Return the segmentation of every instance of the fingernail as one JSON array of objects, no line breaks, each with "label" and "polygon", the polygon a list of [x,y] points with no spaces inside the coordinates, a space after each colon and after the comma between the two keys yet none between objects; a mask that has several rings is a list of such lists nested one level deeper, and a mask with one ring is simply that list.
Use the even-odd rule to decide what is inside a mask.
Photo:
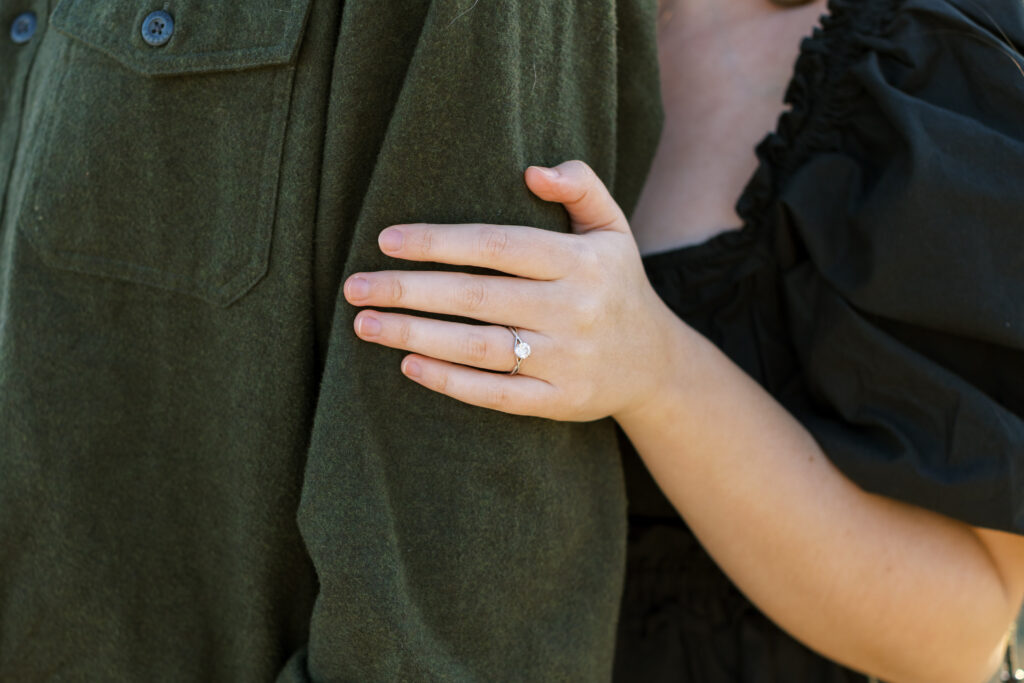
[{"label": "fingernail", "polygon": [[361,336],[376,336],[380,334],[381,330],[381,323],[375,318],[369,315],[364,315],[360,317],[358,324],[358,331]]},{"label": "fingernail", "polygon": [[421,368],[419,363],[414,360],[409,360],[404,363],[403,370],[405,375],[413,379],[419,379],[421,376]]},{"label": "fingernail", "polygon": [[352,277],[346,284],[345,290],[350,298],[357,299],[362,299],[367,297],[370,292],[370,283],[361,277]]},{"label": "fingernail", "polygon": [[403,236],[401,231],[392,227],[384,230],[379,236],[379,245],[384,252],[395,252],[401,249],[403,242]]}]

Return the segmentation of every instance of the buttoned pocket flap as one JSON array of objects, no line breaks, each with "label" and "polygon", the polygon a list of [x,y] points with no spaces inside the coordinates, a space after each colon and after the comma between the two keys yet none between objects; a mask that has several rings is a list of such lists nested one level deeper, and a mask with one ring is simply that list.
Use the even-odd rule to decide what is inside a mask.
[{"label": "buttoned pocket flap", "polygon": [[[311,0],[256,0],[252,2],[213,2],[180,0],[175,2],[149,5],[133,0],[98,1],[94,0],[62,0],[54,10],[50,20],[51,27],[104,53],[131,69],[145,75],[162,75],[245,69],[260,66],[289,63],[295,57]],[[162,22],[158,25],[164,34],[159,41],[148,42],[143,34],[153,25],[146,22],[157,11],[170,17],[169,28]]]},{"label": "buttoned pocket flap", "polygon": [[24,128],[25,189],[14,206],[22,232],[49,266],[94,278],[115,279],[191,295],[220,306],[229,306],[249,292],[268,272],[278,189],[298,51],[311,0],[260,0],[240,3],[173,0],[156,7],[133,0],[59,0],[50,23],[57,30],[44,41],[35,80],[33,115]]}]

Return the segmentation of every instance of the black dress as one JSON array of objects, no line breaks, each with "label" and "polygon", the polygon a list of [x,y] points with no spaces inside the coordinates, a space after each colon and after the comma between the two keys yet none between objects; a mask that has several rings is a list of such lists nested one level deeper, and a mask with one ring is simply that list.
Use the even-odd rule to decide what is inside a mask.
[{"label": "black dress", "polygon": [[[1024,59],[1015,46],[1024,46],[1024,5],[1016,0],[832,0],[821,28],[803,42],[778,128],[758,146],[759,167],[737,203],[744,226],[700,245],[645,257],[647,272],[659,294],[682,319],[713,341],[803,423],[838,467],[861,488],[939,512],[974,525],[1024,533]],[[627,579],[620,623],[615,677],[623,682],[802,683],[862,681],[866,678],[815,655],[773,625],[723,575],[659,492],[623,437],[631,519]]]}]

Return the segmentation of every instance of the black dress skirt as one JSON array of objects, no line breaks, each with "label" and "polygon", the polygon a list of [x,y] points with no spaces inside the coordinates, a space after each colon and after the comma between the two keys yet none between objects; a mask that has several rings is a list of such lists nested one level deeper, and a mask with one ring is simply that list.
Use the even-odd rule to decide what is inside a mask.
[{"label": "black dress skirt", "polygon": [[[1024,533],[1024,56],[1024,5],[1018,0],[832,0],[821,28],[803,42],[787,96],[790,108],[756,150],[761,164],[736,205],[745,225],[699,245],[649,256],[644,261],[653,286],[679,317],[713,341],[803,423],[837,467],[865,490],[921,506],[977,526]],[[866,679],[809,651],[772,624],[724,576],[660,493],[623,437],[631,519],[627,576],[620,621],[615,677],[623,682],[762,683],[835,683]]]}]

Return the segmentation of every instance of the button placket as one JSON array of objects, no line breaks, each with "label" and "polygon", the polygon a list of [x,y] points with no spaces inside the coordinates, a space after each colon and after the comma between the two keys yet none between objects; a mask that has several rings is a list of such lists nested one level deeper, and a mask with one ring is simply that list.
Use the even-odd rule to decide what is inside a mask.
[{"label": "button placket", "polygon": [[37,21],[36,14],[31,11],[26,11],[16,16],[12,22],[10,28],[10,39],[16,44],[23,44],[28,42],[34,36],[37,25]]}]

